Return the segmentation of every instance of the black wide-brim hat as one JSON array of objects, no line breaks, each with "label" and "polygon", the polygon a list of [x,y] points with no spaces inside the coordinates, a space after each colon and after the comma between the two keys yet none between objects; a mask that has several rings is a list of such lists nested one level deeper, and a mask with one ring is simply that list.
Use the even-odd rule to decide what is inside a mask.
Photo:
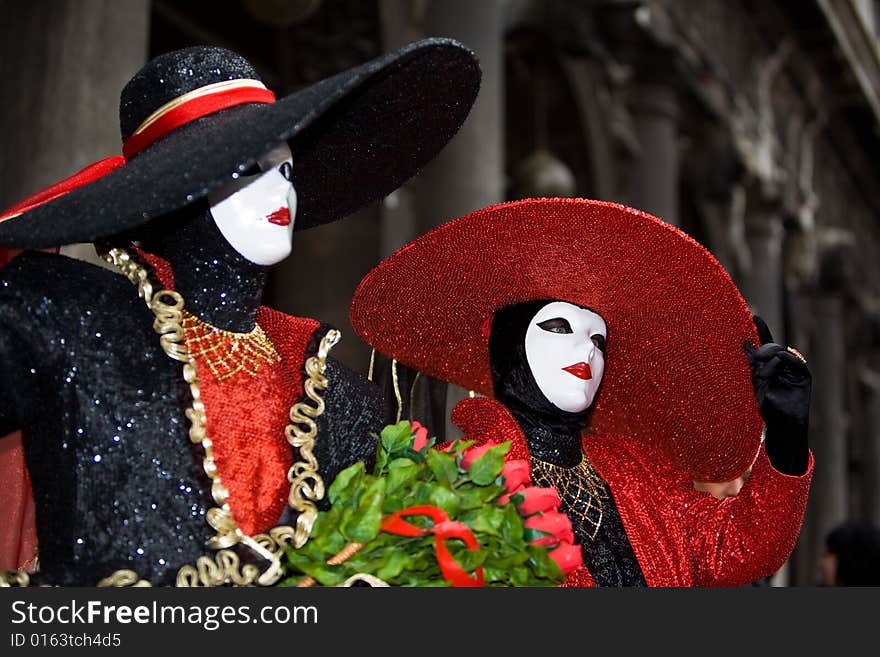
[{"label": "black wide-brim hat", "polygon": [[523,200],[484,208],[436,227],[381,262],[363,278],[353,297],[349,321],[362,339],[380,352],[429,375],[490,397],[494,396],[488,336],[494,311],[511,304],[538,299],[557,299],[589,308],[603,316],[608,328],[607,355],[601,389],[588,428],[589,432],[622,434],[660,448],[674,464],[698,481],[729,481],[741,475],[752,463],[760,445],[763,423],[755,397],[743,341],[759,344],[750,310],[726,271],[705,248],[674,226],[640,211],[610,202],[568,198]]},{"label": "black wide-brim hat", "polygon": [[[297,231],[337,220],[394,190],[428,163],[458,131],[468,114],[480,87],[480,70],[474,53],[452,39],[432,38],[415,42],[272,102],[248,102],[209,113],[173,129],[134,154],[104,167],[110,172],[68,191],[38,205],[23,203],[13,207],[24,212],[0,216],[0,248],[44,248],[79,242],[91,242],[130,230],[197,201],[250,168],[273,144],[286,139],[293,153],[292,180],[298,200],[294,226]],[[209,85],[230,81],[260,79],[249,63],[239,55],[218,47],[194,47],[165,54],[147,63],[123,89],[120,105],[121,132],[125,144],[156,108],[173,106],[175,100]]]}]

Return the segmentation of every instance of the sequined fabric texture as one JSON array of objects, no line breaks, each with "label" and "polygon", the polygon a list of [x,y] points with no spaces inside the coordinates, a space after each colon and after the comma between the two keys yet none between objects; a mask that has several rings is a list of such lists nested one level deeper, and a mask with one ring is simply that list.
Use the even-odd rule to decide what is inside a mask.
[{"label": "sequined fabric texture", "polygon": [[[318,436],[314,450],[326,486],[330,485],[340,471],[358,461],[364,461],[368,472],[372,468],[375,458],[377,443],[375,438],[386,424],[394,421],[389,405],[377,386],[361,375],[353,371],[337,360],[330,358],[325,376],[328,380],[328,387],[323,397],[328,410],[317,419]],[[313,336],[323,336],[330,327],[323,324]],[[326,496],[318,508],[328,508]],[[313,351],[318,350],[315,342]]]},{"label": "sequined fabric texture", "polygon": [[579,199],[543,199],[513,202],[480,210],[436,228],[383,261],[364,278],[355,294],[350,314],[354,330],[375,349],[427,374],[492,397],[493,393],[485,324],[500,307],[534,299],[560,299],[601,313],[608,326],[606,372],[588,430],[597,433],[618,433],[661,448],[670,460],[696,480],[726,481],[742,474],[757,450],[763,423],[755,401],[743,340],[757,341],[750,311],[722,266],[701,246],[678,229],[644,213],[617,204]]},{"label": "sequined fabric texture", "polygon": [[[0,272],[0,351],[4,367],[0,393],[0,435],[23,426],[26,458],[33,484],[40,555],[39,583],[91,586],[118,569],[131,569],[154,584],[173,584],[178,567],[210,552],[205,544],[213,533],[205,519],[206,509],[213,505],[206,477],[202,473],[202,452],[190,443],[182,408],[188,397],[178,364],[163,352],[152,326],[153,316],[125,278],[84,262],[42,253],[25,253]],[[376,448],[370,433],[382,425],[384,406],[377,391],[348,370],[330,364],[327,409],[320,421],[316,452],[321,475],[331,481],[334,474]],[[299,341],[305,334],[270,312],[265,319],[267,331],[276,332],[280,352],[302,377],[303,359],[316,349],[315,336],[310,334],[296,348],[278,333],[290,331]],[[256,476],[275,489],[270,507],[254,513],[254,526],[276,524],[289,485],[278,463]],[[286,450],[285,464],[291,452],[282,432],[287,419],[280,415],[258,429]],[[240,440],[233,451],[246,455],[244,470],[255,474],[258,449]],[[359,403],[375,405],[375,411],[359,407]],[[252,410],[236,408],[237,418]]]},{"label": "sequined fabric texture", "polygon": [[559,494],[560,499],[569,501],[566,512],[573,523],[581,527],[583,535],[594,541],[602,525],[607,502],[610,498],[606,485],[596,473],[585,457],[579,465],[571,467],[561,467],[532,458],[531,463],[532,483],[537,486],[555,488]]},{"label": "sequined fabric texture", "polygon": [[[790,555],[799,534],[812,475],[812,455],[808,472],[797,478],[774,471],[762,449],[749,480],[738,497],[721,501],[693,489],[693,482],[660,451],[621,435],[584,435],[583,452],[605,482],[610,494],[599,533],[593,543],[573,525],[578,543],[582,546],[585,566],[570,573],[564,586],[633,586],[672,587],[699,586],[740,586],[759,580],[777,571]],[[510,413],[490,399],[465,399],[454,408],[453,419],[469,439],[483,442],[488,439],[513,441],[507,458],[527,458],[526,440]],[[497,421],[495,432],[490,426]]]},{"label": "sequined fabric texture", "polygon": [[[266,308],[261,308],[257,319],[283,357],[279,363],[263,365],[255,378],[243,372],[223,381],[203,374],[200,378],[202,398],[206,407],[208,436],[212,437],[217,465],[221,479],[230,491],[229,503],[238,526],[249,535],[262,532],[277,523],[286,504],[290,486],[286,475],[293,462],[293,450],[284,436],[284,428],[290,421],[289,414],[291,406],[303,396],[301,369],[307,344],[318,323],[314,320],[289,317]],[[197,365],[204,365],[203,359],[197,359]]]},{"label": "sequined fabric texture", "polygon": [[574,498],[560,494],[560,509],[570,517],[576,541],[581,547],[584,563],[584,567],[568,576],[567,584],[590,585],[605,587],[631,587],[646,586],[645,579],[623,525],[612,495],[609,490],[606,498],[602,499],[602,512],[601,523],[595,531],[591,523],[582,521],[588,501],[578,496]]},{"label": "sequined fabric texture", "polygon": [[179,400],[184,397],[179,364],[165,356],[152,329],[153,316],[123,277],[86,263],[43,253],[24,253],[0,272],[0,348],[4,365],[0,435],[17,426],[23,429],[25,453],[33,487],[40,558],[40,581],[63,585],[93,585],[117,569],[132,568],[155,583],[168,583],[182,563],[194,561],[202,552],[211,531],[204,518],[212,497],[200,468],[201,454],[190,444]]},{"label": "sequined fabric texture", "polygon": [[20,431],[0,438],[0,482],[4,482],[0,489],[0,505],[5,521],[0,527],[0,570],[33,570],[37,560],[37,542],[34,521],[34,507],[29,476],[26,468]]},{"label": "sequined fabric texture", "polygon": [[624,529],[649,586],[740,586],[757,581],[778,571],[791,554],[800,531],[812,475],[812,455],[808,472],[800,477],[785,475],[773,469],[762,448],[750,478],[737,497],[718,500],[706,493],[696,491],[687,475],[674,467],[661,451],[623,436],[606,434],[584,436],[584,451],[613,494]]},{"label": "sequined fabric texture", "polygon": [[260,77],[250,64],[242,57],[225,49],[213,47],[194,47],[163,54],[155,58],[127,82],[120,95],[120,134],[124,142],[144,121],[156,109],[192,90],[202,86],[235,79],[250,79],[260,81]]},{"label": "sequined fabric texture", "polygon": [[[577,543],[581,548],[584,566],[570,574],[566,584],[570,586],[644,586],[645,582],[622,525],[612,497],[609,490],[603,500],[602,520],[597,534],[592,526],[580,521],[584,513],[585,500],[568,498],[560,492],[560,510],[569,516]],[[453,409],[452,420],[463,432],[466,438],[480,444],[490,440],[497,442],[510,441],[511,445],[505,458],[531,460],[525,435],[517,421],[506,408],[496,401],[485,398],[469,398],[458,403]],[[532,469],[532,486],[552,485],[540,481]]]}]

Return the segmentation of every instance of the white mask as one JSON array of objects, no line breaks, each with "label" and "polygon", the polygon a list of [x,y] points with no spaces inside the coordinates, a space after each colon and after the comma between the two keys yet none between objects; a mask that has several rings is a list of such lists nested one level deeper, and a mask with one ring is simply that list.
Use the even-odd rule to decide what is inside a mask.
[{"label": "white mask", "polygon": [[241,175],[235,180],[208,194],[211,215],[223,236],[238,253],[251,262],[264,266],[273,265],[283,260],[291,253],[297,200],[296,193],[290,181],[292,158],[291,152],[286,142],[280,142],[257,161],[261,172],[254,175]]},{"label": "white mask", "polygon": [[604,372],[604,346],[607,335],[606,325],[602,317],[591,311],[566,302],[550,302],[539,310],[531,320],[525,335],[525,350],[528,363],[539,389],[554,406],[566,412],[577,413],[586,410],[593,402]]}]

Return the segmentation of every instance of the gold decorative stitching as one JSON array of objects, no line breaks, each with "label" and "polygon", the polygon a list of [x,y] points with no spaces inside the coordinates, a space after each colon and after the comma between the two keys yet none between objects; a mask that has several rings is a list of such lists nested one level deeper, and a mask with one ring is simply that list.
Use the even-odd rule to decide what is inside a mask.
[{"label": "gold decorative stitching", "polygon": [[[319,393],[327,388],[326,363],[329,352],[342,336],[338,330],[331,330],[322,338],[316,355],[308,359],[305,365],[307,376],[303,386],[308,399],[294,405],[290,412],[291,423],[285,429],[285,436],[290,444],[299,450],[301,460],[293,464],[288,473],[290,484],[289,505],[298,512],[296,527],[278,526],[263,534],[251,537],[238,528],[227,502],[228,490],[222,485],[213,456],[212,443],[205,430],[205,407],[201,401],[197,367],[185,343],[183,326],[184,300],[178,292],[168,290],[154,291],[146,269],[121,249],[113,248],[103,254],[105,260],[119,269],[138,289],[138,293],[155,316],[153,327],[160,337],[160,344],[168,356],[183,363],[183,376],[190,389],[193,404],[184,412],[190,421],[189,439],[204,449],[203,467],[212,483],[212,497],[218,506],[207,510],[207,520],[216,533],[207,544],[217,551],[213,556],[200,556],[194,565],[187,564],[178,570],[176,586],[273,585],[281,576],[280,558],[289,543],[299,548],[307,541],[317,514],[316,502],[324,497],[324,483],[318,472],[318,463],[312,452],[317,431],[315,420],[325,411],[325,404]],[[109,586],[137,586],[150,585],[131,571],[120,570],[101,581]],[[243,563],[237,553],[229,549],[238,543],[269,563],[263,572],[255,564]]]}]

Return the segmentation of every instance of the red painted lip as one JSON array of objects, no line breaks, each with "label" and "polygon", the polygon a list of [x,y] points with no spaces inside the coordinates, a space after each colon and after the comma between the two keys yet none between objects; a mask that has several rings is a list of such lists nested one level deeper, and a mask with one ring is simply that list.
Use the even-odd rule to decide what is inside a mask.
[{"label": "red painted lip", "polygon": [[592,378],[591,368],[587,362],[581,362],[562,368],[563,370],[583,380],[588,380]]},{"label": "red painted lip", "polygon": [[291,223],[290,210],[285,206],[274,211],[268,215],[267,220],[274,225],[283,226],[287,226]]}]

